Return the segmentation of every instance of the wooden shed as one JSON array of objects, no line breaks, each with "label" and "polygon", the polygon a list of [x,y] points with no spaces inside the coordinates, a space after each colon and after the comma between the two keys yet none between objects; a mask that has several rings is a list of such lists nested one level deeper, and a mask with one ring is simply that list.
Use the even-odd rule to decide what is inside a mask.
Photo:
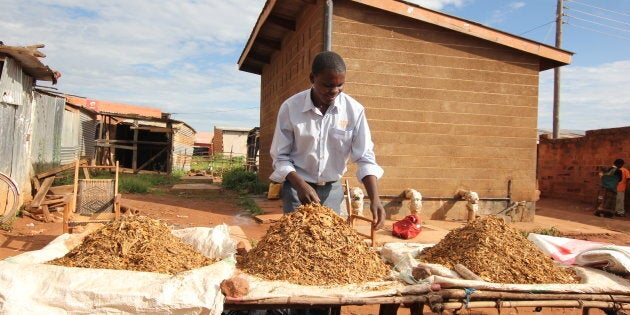
[{"label": "wooden shed", "polygon": [[130,169],[135,173],[144,170],[170,173],[174,170],[179,169],[189,172],[194,149],[195,130],[185,123],[165,117],[160,118],[131,114],[100,112],[101,120],[97,133],[96,144],[97,148],[96,157],[97,164],[104,165],[112,165],[114,160],[118,160],[121,167]]},{"label": "wooden shed", "polygon": [[[524,209],[513,220],[532,220],[538,194],[536,180],[536,155],[539,72],[571,63],[572,53],[462,19],[398,0],[268,0],[265,5],[238,62],[240,70],[261,75],[260,146],[260,176],[266,180],[272,171],[269,151],[278,110],[282,102],[291,95],[310,86],[308,76],[312,59],[318,52],[328,49],[335,51],[344,57],[347,67],[345,92],[364,104],[372,133],[378,162],[386,171],[378,183],[383,196],[401,196],[405,189],[412,188],[424,195],[424,215],[435,219],[462,218],[466,213],[458,210],[457,193],[461,190],[477,191],[483,202],[481,214],[496,213],[508,208],[514,201],[523,201]],[[360,184],[354,177],[355,169],[351,164],[346,176],[352,185]]]}]

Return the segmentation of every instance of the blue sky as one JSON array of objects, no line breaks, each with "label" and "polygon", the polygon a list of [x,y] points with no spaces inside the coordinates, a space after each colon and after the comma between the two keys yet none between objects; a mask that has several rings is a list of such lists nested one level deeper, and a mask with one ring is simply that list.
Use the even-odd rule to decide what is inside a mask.
[{"label": "blue sky", "polygon": [[[265,1],[261,0],[202,1],[188,0],[158,2],[146,0],[93,0],[89,1],[67,0],[3,0],[0,16],[0,40],[7,45],[20,46],[42,43],[47,46],[41,50],[48,56],[41,61],[63,74],[55,88],[62,92],[102,100],[156,107],[189,124],[198,131],[212,131],[214,126],[254,127],[259,125],[259,76],[239,71],[236,64]],[[630,126],[630,0],[565,0],[565,23],[562,48],[575,53],[572,64],[562,68],[562,87],[560,125],[562,129],[585,130]],[[556,0],[501,1],[497,0],[416,0],[411,2],[550,45],[554,45]],[[553,70],[541,72],[539,103],[539,128],[552,129]]]}]

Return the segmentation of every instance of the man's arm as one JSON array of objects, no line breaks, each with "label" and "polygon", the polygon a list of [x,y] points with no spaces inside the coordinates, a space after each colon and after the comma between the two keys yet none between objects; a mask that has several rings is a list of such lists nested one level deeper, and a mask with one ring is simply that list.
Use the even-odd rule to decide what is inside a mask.
[{"label": "man's arm", "polygon": [[365,187],[370,200],[370,208],[374,222],[374,228],[379,229],[383,227],[385,220],[385,216],[386,216],[384,208],[380,201],[380,198],[378,194],[377,178],[373,175],[368,175],[363,177],[362,181]]}]

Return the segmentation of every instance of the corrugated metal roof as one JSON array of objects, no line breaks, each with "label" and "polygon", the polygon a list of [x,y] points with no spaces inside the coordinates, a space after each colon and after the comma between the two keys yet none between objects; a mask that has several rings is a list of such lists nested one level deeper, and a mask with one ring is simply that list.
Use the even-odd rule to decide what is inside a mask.
[{"label": "corrugated metal roof", "polygon": [[[535,55],[540,56],[540,71],[549,69],[569,64],[573,53],[482,25],[472,21],[449,15],[400,0],[348,0],[358,3],[403,16],[449,29]],[[295,25],[298,17],[307,5],[316,5],[317,0],[267,0],[238,62],[240,70],[256,74],[261,74],[264,65],[269,63],[273,54],[281,49],[281,44],[285,36],[295,31]]]}]

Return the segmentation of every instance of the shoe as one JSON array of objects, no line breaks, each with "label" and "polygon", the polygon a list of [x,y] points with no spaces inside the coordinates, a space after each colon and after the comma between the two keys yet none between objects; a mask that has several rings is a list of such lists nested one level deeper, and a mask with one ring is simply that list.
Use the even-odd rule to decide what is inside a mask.
[{"label": "shoe", "polygon": [[619,214],[621,213],[615,213],[615,216],[618,217],[625,217],[625,214],[623,213]]}]

